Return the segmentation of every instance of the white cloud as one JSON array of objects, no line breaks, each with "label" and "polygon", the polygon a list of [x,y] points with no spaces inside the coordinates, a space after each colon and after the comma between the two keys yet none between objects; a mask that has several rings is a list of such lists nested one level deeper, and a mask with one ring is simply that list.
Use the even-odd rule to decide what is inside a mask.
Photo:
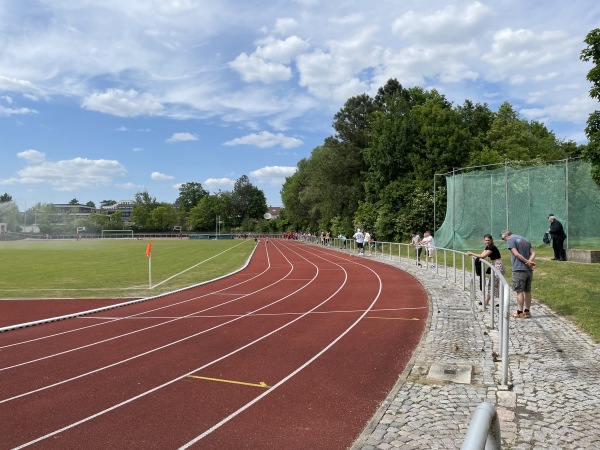
[{"label": "white cloud", "polygon": [[265,60],[274,61],[285,64],[290,63],[296,56],[305,52],[309,47],[309,43],[296,36],[291,36],[284,40],[279,40],[272,37],[269,37],[259,40],[257,48],[254,54],[258,57]]},{"label": "white cloud", "polygon": [[495,33],[493,42],[490,51],[483,55],[483,59],[488,62],[501,73],[512,73],[516,70],[518,74],[525,69],[536,69],[562,59],[573,51],[573,41],[563,31],[547,31],[540,33],[527,29],[512,30],[508,27]]},{"label": "white cloud", "polygon": [[191,133],[187,132],[177,132],[179,133],[174,133],[171,137],[166,140],[166,142],[171,143],[190,141],[197,141],[198,137]]},{"label": "white cloud", "polygon": [[13,92],[24,94],[28,95],[35,99],[39,96],[44,97],[44,95],[39,88],[29,81],[0,75],[0,91]]},{"label": "white cloud", "polygon": [[376,45],[378,28],[374,27],[367,27],[355,31],[350,38],[327,41],[327,49],[318,48],[312,52],[302,54],[297,57],[297,66],[300,86],[306,87],[311,94],[320,99],[332,99],[338,102],[343,102],[350,96],[361,94],[370,90],[370,80],[368,68],[380,67],[382,60],[382,49]]},{"label": "white cloud", "polygon": [[589,111],[598,106],[598,102],[588,96],[571,97],[566,103],[557,103],[551,104],[543,108],[523,108],[518,112],[529,120],[535,120],[546,123],[551,128],[551,122],[564,121],[578,121],[582,122],[586,121],[589,116]]},{"label": "white cloud", "polygon": [[32,149],[31,149],[24,151],[17,154],[18,157],[26,160],[31,163],[40,163],[44,161],[45,159],[45,154],[36,150]]},{"label": "white cloud", "polygon": [[295,29],[299,26],[298,21],[292,18],[276,18],[275,31],[281,34],[286,34],[290,31]]},{"label": "white cloud", "polygon": [[297,147],[303,144],[302,140],[295,138],[286,136],[280,133],[274,134],[266,131],[262,131],[257,134],[251,134],[225,142],[224,145],[230,146],[241,145],[246,145],[255,146],[261,148],[269,148],[277,146],[285,148],[292,148]]},{"label": "white cloud", "polygon": [[273,185],[281,185],[285,182],[285,178],[291,176],[297,171],[297,167],[268,166],[267,166],[260,169],[250,172],[249,176],[257,180],[258,183]]},{"label": "white cloud", "polygon": [[102,93],[97,93],[90,95],[83,99],[82,107],[89,110],[105,113],[120,117],[134,117],[144,115],[156,115],[163,112],[164,107],[149,94],[141,94],[135,90],[131,89],[127,91],[119,89],[109,89]]},{"label": "white cloud", "polygon": [[237,72],[244,81],[249,83],[258,81],[264,83],[268,83],[280,81],[285,81],[290,79],[292,75],[291,69],[283,64],[276,62],[267,61],[254,54],[250,55],[242,53],[231,62],[228,65]]},{"label": "white cloud", "polygon": [[309,43],[297,36],[291,36],[283,40],[270,36],[261,39],[256,42],[256,49],[253,54],[242,53],[229,63],[229,67],[238,73],[243,81],[250,83],[255,82],[261,82],[266,84],[275,82],[286,81],[292,77],[292,69],[286,64],[290,64],[296,56],[305,52],[309,47]]},{"label": "white cloud", "polygon": [[220,190],[220,189],[225,190],[233,188],[236,180],[228,178],[207,178],[202,185],[206,188],[214,192]]},{"label": "white cloud", "polygon": [[1,184],[28,185],[46,185],[57,191],[74,191],[86,188],[111,185],[116,178],[124,176],[126,172],[125,168],[118,161],[101,159],[95,160],[84,158],[77,158],[53,162],[44,159],[44,154],[35,150],[29,150],[18,154],[18,156],[24,158],[32,164],[18,171],[17,176],[7,180],[0,180]]},{"label": "white cloud", "polygon": [[355,26],[365,22],[365,17],[364,15],[360,13],[354,13],[341,17],[333,17],[331,20],[332,23],[340,25],[349,26]]},{"label": "white cloud", "polygon": [[158,172],[152,172],[151,176],[150,176],[152,180],[171,180],[175,178],[174,176],[168,175]]},{"label": "white cloud", "polygon": [[37,110],[23,107],[19,108],[7,108],[0,105],[0,116],[9,117],[9,116],[18,115],[22,115],[37,114]]},{"label": "white cloud", "polygon": [[469,41],[486,29],[490,20],[494,15],[493,8],[476,1],[465,6],[456,4],[448,5],[444,9],[431,12],[410,10],[395,20],[392,26],[392,31],[396,34],[415,39],[416,42],[446,44],[453,42]]}]

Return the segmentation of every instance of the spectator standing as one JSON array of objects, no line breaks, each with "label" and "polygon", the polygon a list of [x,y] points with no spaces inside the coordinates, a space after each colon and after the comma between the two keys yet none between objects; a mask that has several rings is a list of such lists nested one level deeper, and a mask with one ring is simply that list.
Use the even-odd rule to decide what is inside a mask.
[{"label": "spectator standing", "polygon": [[527,318],[531,317],[530,311],[532,298],[531,293],[531,287],[533,276],[533,270],[537,264],[534,261],[536,255],[534,250],[529,241],[521,236],[513,234],[511,230],[504,230],[501,234],[502,239],[506,241],[511,254],[512,268],[512,288],[516,292],[517,300],[517,311],[511,314],[512,317],[521,318]]},{"label": "spectator standing", "polygon": [[373,256],[372,255],[370,248],[371,239],[371,235],[366,229],[364,232],[364,247],[366,247],[369,251],[369,256]]},{"label": "spectator standing", "polygon": [[566,237],[563,226],[560,221],[556,219],[554,214],[549,214],[548,219],[550,223],[550,227],[546,233],[548,233],[552,239],[552,244],[554,252],[554,257],[552,260],[564,261],[566,260],[564,248],[564,241]]},{"label": "spectator standing", "polygon": [[420,245],[424,246],[426,249],[426,258],[429,258],[431,268],[435,268],[434,260],[435,252],[435,242],[433,237],[430,231],[425,231],[423,239],[420,241]]},{"label": "spectator standing", "polygon": [[410,234],[412,238],[411,240],[411,244],[415,246],[416,252],[416,263],[419,267],[423,267],[420,261],[422,251],[422,247],[420,244],[421,239],[419,234],[415,232],[414,232]]},{"label": "spectator standing", "polygon": [[353,236],[353,237],[356,241],[358,252],[357,256],[364,256],[364,235],[359,227],[356,232]]},{"label": "spectator standing", "polygon": [[371,252],[375,251],[375,256],[378,256],[378,253],[380,249],[380,245],[379,240],[378,242],[376,238],[372,233],[371,238],[371,242],[370,246]]},{"label": "spectator standing", "polygon": [[[499,250],[494,244],[493,238],[491,234],[485,234],[484,237],[485,250],[480,254],[476,254],[470,251],[467,252],[467,255],[478,258],[484,258],[489,257],[491,262],[499,272],[503,274],[505,273],[505,269],[501,259],[501,255]],[[494,277],[494,298],[499,298],[500,281],[500,277]],[[488,306],[491,296],[491,285],[488,283],[485,299],[485,306]],[[482,276],[486,276],[483,273]]]},{"label": "spectator standing", "polygon": [[340,239],[341,245],[340,249],[346,249],[346,241],[347,239],[343,233],[339,233],[341,234],[337,237]]}]

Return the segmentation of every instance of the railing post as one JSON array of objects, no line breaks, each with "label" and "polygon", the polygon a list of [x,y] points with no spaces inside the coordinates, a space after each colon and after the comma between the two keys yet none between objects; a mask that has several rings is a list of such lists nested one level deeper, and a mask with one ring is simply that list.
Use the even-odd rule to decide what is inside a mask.
[{"label": "railing post", "polygon": [[501,347],[502,367],[502,378],[501,383],[504,387],[508,385],[508,361],[509,359],[508,354],[509,332],[509,316],[510,290],[505,287],[504,292],[503,300],[502,317],[501,319],[503,323],[501,339],[502,341]]},{"label": "railing post", "polygon": [[487,450],[501,450],[501,438],[500,425],[498,415],[494,407],[490,403],[484,402],[479,405],[472,414],[472,418],[462,445],[460,450],[480,450],[485,448]]}]

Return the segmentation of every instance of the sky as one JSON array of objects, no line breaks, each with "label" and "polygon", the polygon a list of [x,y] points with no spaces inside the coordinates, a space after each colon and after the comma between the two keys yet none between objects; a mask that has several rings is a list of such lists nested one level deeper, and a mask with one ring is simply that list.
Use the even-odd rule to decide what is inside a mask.
[{"label": "sky", "polygon": [[457,107],[467,100],[488,105],[494,111],[507,100],[523,119],[541,121],[561,139],[585,143],[585,123],[590,113],[600,107],[588,94],[591,85],[585,78],[592,65],[579,59],[587,33],[600,26],[600,3],[596,0],[519,1],[325,0],[0,0],[0,194],[9,193],[22,211],[38,203],[100,202],[104,200],[133,200],[136,193],[146,191],[160,202],[175,202],[182,183],[197,182],[210,192],[231,191],[236,180],[244,175],[265,194],[269,206],[282,206],[280,192],[286,177],[294,173],[299,162],[333,133],[333,117],[349,98],[366,93],[371,96],[392,77],[406,88],[436,89]]}]

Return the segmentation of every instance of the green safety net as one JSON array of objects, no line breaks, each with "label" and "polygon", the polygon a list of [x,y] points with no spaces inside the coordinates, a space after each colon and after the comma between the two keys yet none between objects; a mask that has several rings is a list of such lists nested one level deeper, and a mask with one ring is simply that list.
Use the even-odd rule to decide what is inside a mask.
[{"label": "green safety net", "polygon": [[544,232],[549,228],[548,215],[552,213],[562,223],[567,235],[566,248],[582,248],[600,245],[600,190],[590,176],[590,164],[582,161],[567,160],[559,163],[524,167],[507,163],[501,167],[490,170],[458,171],[453,174],[446,174],[447,196],[447,206],[444,222],[435,234],[435,246],[463,250],[482,247],[484,233],[491,233],[498,244],[502,230],[509,229],[514,233],[525,237],[535,246],[543,245]]}]

